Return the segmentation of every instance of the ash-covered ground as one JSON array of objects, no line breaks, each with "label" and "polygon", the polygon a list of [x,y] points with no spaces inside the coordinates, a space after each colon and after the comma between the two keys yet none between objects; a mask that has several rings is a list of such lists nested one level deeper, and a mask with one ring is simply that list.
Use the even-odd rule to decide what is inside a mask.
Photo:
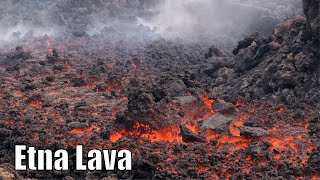
[{"label": "ash-covered ground", "polygon": [[[320,179],[320,115],[319,0],[287,1],[227,1],[223,3],[203,0],[198,4],[191,0],[180,4],[160,0],[146,1],[84,1],[66,0],[25,2],[24,1],[1,1],[0,18],[1,25],[0,48],[0,178],[31,179]],[[71,158],[69,171],[14,171],[14,147],[18,143],[45,149],[67,149]],[[95,149],[129,149],[133,154],[133,171],[76,171],[74,165],[75,145],[83,144],[86,150]],[[212,9],[235,10],[234,14],[225,11],[217,16],[208,12],[208,19],[202,14],[212,6],[200,9],[204,5],[214,5]],[[166,19],[169,15],[183,23],[177,24],[175,20]],[[193,21],[184,21],[191,13]],[[171,6],[184,8],[173,11]]]}]

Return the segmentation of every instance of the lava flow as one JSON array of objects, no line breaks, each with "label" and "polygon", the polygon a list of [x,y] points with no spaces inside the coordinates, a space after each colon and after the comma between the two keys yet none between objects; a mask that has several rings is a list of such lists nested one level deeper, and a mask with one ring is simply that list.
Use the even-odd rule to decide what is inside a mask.
[{"label": "lava flow", "polygon": [[[178,22],[166,28],[161,19],[174,6],[173,2],[165,1],[166,12],[152,10],[163,6],[157,1],[119,1],[104,2],[62,0],[39,2],[38,11],[27,12],[27,8],[16,14],[13,9],[20,7],[13,2],[0,3],[0,14],[6,14],[9,25],[15,18],[22,17],[21,22],[31,24],[8,37],[0,36],[0,179],[12,176],[17,179],[302,179],[319,179],[320,125],[319,37],[317,33],[319,21],[315,0],[303,0],[302,4],[294,3],[294,7],[305,14],[295,12],[297,16],[291,16],[292,12],[284,13],[286,4],[273,0],[261,4],[253,0],[237,3],[227,1],[220,4],[204,1],[189,8],[190,2],[183,4],[181,11],[187,14],[191,11],[201,16],[198,20],[196,14],[188,18],[197,25],[186,21],[180,26]],[[14,171],[15,155],[14,147],[17,143],[40,148],[55,149],[67,149],[70,158],[75,158],[75,145],[83,145],[85,153],[91,149],[129,149],[132,154],[132,171],[123,171],[117,169],[110,171],[77,171],[73,159],[69,159],[70,169],[66,171]],[[221,7],[212,11],[214,25],[206,24],[202,28],[203,14],[197,11],[208,2]],[[245,12],[236,15],[214,14],[226,9],[233,11],[243,8]],[[41,27],[36,31],[24,32],[36,24],[45,25],[48,19],[51,31]],[[190,29],[205,33],[195,37],[188,33]],[[237,35],[252,32],[259,32],[243,39]],[[174,32],[179,35],[181,30],[186,34],[178,39],[172,38]],[[150,20],[160,23],[161,27],[154,27]],[[239,19],[247,19],[251,22],[238,23]],[[213,39],[207,38],[214,34],[220,35]],[[38,19],[33,14],[46,17]],[[3,10],[2,5],[11,10]],[[0,27],[4,20],[0,17]],[[229,22],[220,24],[218,20]],[[227,33],[220,36],[221,30]],[[172,22],[169,17],[165,22]],[[229,24],[231,28],[222,25]]]}]

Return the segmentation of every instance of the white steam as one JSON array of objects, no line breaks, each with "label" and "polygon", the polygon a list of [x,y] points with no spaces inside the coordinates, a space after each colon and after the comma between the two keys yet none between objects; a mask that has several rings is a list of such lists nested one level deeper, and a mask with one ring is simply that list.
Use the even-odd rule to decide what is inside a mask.
[{"label": "white steam", "polygon": [[27,1],[23,2],[15,1],[5,0],[0,2],[0,46],[18,42],[23,40],[24,38],[37,37],[47,35],[49,36],[57,33],[58,29],[57,25],[51,23],[50,19],[52,14],[51,3],[45,2],[42,8],[38,7],[39,3],[35,0],[36,1]]},{"label": "white steam", "polygon": [[47,35],[54,35],[56,31],[56,29],[45,27],[38,27],[36,28],[29,25],[17,24],[17,25],[9,27],[2,27],[0,30],[0,44],[8,43],[17,40],[15,39],[23,38],[26,36],[33,36],[35,37]]},{"label": "white steam", "polygon": [[[148,1],[142,0],[113,0],[109,1],[105,0],[88,0],[84,1],[72,0],[34,0],[30,1],[22,0],[0,0],[0,45],[7,43],[16,43],[15,40],[23,40],[25,36],[30,37],[44,36],[46,34],[50,36],[89,34],[90,35],[102,35],[98,37],[118,39],[127,39],[130,41],[147,41],[160,38],[165,38],[169,39],[182,38],[186,40],[206,40],[210,41],[219,39],[225,42],[236,42],[244,36],[251,34],[255,31],[273,30],[273,26],[281,14],[285,17],[296,14],[296,7],[302,7],[298,4],[302,0],[152,0]],[[267,20],[266,24],[263,20]]]},{"label": "white steam", "polygon": [[139,17],[139,23],[152,29],[166,38],[173,38],[177,37],[184,38],[198,38],[203,36],[208,38],[213,37],[229,36],[231,35],[238,36],[246,33],[246,28],[263,16],[269,13],[267,9],[240,4],[240,0],[169,0],[165,0],[158,9],[153,9],[153,11],[156,15],[152,18],[147,20]]}]

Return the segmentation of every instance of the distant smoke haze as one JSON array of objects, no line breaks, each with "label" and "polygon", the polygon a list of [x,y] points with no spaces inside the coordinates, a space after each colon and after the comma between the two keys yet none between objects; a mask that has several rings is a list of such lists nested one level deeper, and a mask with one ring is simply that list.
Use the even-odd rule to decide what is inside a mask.
[{"label": "distant smoke haze", "polygon": [[233,0],[226,1],[216,0],[165,0],[158,9],[153,9],[156,14],[152,19],[144,20],[143,18],[139,19],[139,23],[149,27],[165,37],[170,38],[180,37],[183,38],[195,38],[205,36],[208,38],[213,37],[234,35],[239,36],[245,33],[246,28],[258,18],[269,13],[267,9],[247,6],[239,4],[239,1]]},{"label": "distant smoke haze", "polygon": [[181,38],[187,40],[194,40],[205,39],[209,40],[222,38],[233,39],[230,41],[236,41],[256,31],[263,31],[263,33],[271,33],[274,27],[278,22],[279,20],[298,14],[299,10],[296,10],[295,7],[300,7],[299,0],[283,0],[283,2],[275,0],[245,0],[247,1],[239,0],[164,0],[158,7],[151,10],[156,15],[150,18],[142,18],[138,19],[139,23],[144,25],[158,33],[163,37],[172,39],[175,38]]},{"label": "distant smoke haze", "polygon": [[47,35],[54,35],[60,30],[58,25],[51,23],[52,14],[53,12],[51,8],[53,3],[53,0],[52,2],[44,0],[40,3],[40,0],[28,1],[20,1],[18,0],[14,1],[8,0],[4,0],[0,2],[0,45],[11,43],[15,43],[17,39],[34,36],[35,37]]},{"label": "distant smoke haze", "polygon": [[62,33],[72,34],[77,31],[92,35],[99,34],[105,37],[117,37],[135,40],[156,39],[160,37],[167,39],[171,39],[180,38],[191,41],[204,39],[210,41],[217,38],[225,39],[235,42],[247,34],[251,34],[259,26],[262,30],[269,29],[264,25],[262,26],[258,24],[267,20],[272,30],[276,22],[276,17],[280,14],[292,16],[295,12],[291,4],[297,4],[296,0],[283,0],[281,5],[277,5],[281,2],[277,0],[246,0],[244,5],[242,0],[131,0],[114,0],[110,1],[102,0],[89,0],[85,1],[69,0],[2,0],[0,3],[0,45],[9,42],[14,42],[18,38],[22,38],[26,36],[60,35]]}]

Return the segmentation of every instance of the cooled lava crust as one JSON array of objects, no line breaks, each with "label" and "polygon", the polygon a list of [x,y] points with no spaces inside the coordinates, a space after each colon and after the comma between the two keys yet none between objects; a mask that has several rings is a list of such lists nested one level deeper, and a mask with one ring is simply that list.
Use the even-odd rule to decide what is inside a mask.
[{"label": "cooled lava crust", "polygon": [[[47,36],[30,38],[17,46],[3,47],[0,54],[0,163],[7,168],[14,169],[14,145],[25,144],[43,149],[68,149],[71,168],[68,172],[51,171],[26,171],[16,172],[16,177],[46,179],[56,178],[73,179],[238,179],[318,179],[320,168],[320,154],[319,73],[319,38],[311,33],[310,24],[304,17],[299,16],[279,24],[271,36],[262,36],[256,34],[241,41],[231,54],[218,47],[172,41],[162,39],[143,43],[84,35],[65,35],[59,38]],[[74,146],[79,144],[84,145],[85,149],[129,149],[133,154],[133,171],[76,171],[74,165]]]}]

